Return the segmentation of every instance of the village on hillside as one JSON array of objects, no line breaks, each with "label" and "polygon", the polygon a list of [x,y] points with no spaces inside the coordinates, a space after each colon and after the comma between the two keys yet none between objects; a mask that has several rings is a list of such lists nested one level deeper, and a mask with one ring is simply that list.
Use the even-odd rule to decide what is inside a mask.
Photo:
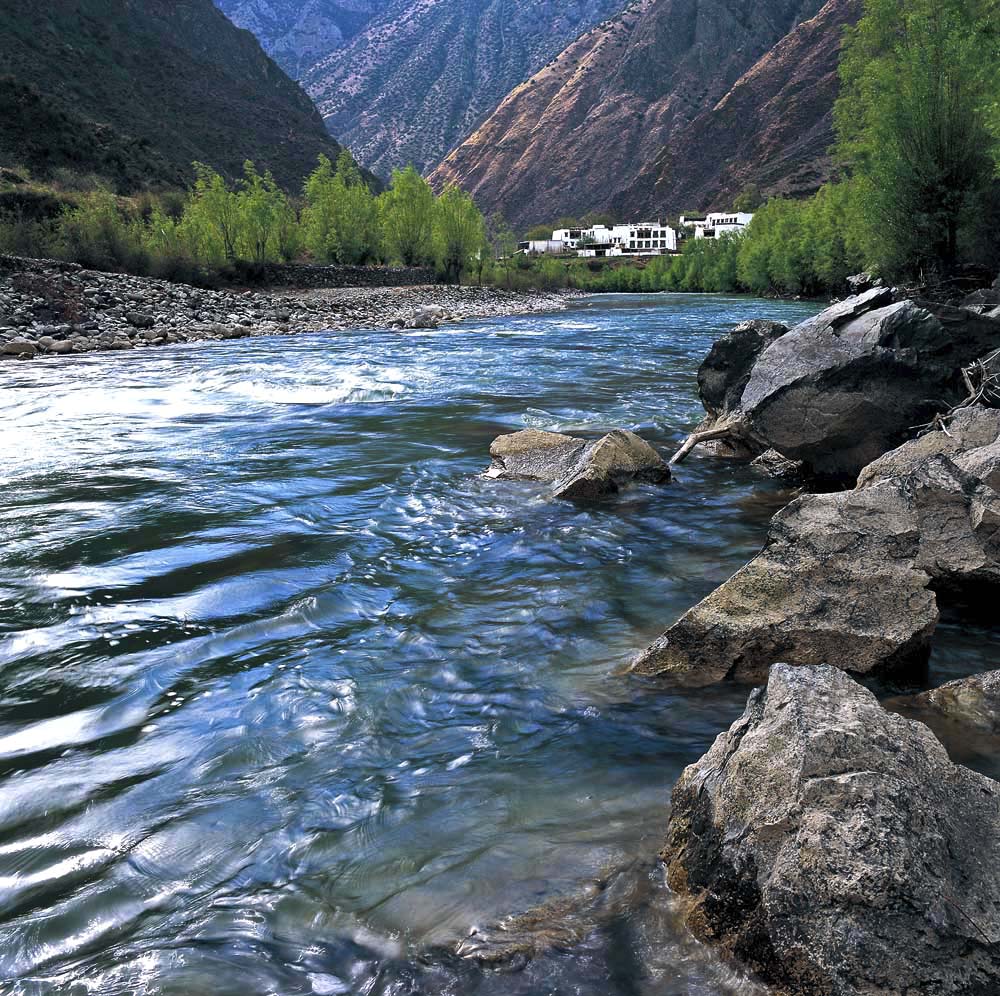
[{"label": "village on hillside", "polygon": [[679,253],[681,244],[688,238],[716,239],[726,235],[740,232],[750,224],[754,214],[741,212],[713,212],[700,217],[680,216],[677,229],[661,222],[641,222],[611,226],[597,224],[589,228],[566,228],[554,230],[551,239],[530,240],[519,243],[518,253],[531,256],[548,255],[573,255],[584,258],[605,257],[673,255]]}]

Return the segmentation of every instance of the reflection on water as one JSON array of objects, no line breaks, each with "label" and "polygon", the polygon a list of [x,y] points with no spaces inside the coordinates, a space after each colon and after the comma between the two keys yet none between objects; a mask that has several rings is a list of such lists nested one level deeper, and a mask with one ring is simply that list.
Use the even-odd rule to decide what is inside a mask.
[{"label": "reflection on water", "polygon": [[[363,332],[197,345],[0,367],[0,667],[0,977],[11,994],[505,994],[721,994],[754,990],[683,933],[655,868],[672,781],[743,708],[746,690],[726,687],[673,696],[641,687],[615,672],[638,649],[753,554],[782,495],[747,469],[693,459],[668,489],[638,489],[609,504],[585,508],[545,502],[540,487],[479,479],[493,436],[526,426],[592,433],[628,426],[667,450],[700,415],[693,384],[695,367],[719,332],[746,317],[801,318],[814,307],[716,297],[593,298],[562,314],[493,321],[415,335]],[[581,894],[620,868],[614,891],[554,949],[503,975],[441,953],[506,915]]]}]

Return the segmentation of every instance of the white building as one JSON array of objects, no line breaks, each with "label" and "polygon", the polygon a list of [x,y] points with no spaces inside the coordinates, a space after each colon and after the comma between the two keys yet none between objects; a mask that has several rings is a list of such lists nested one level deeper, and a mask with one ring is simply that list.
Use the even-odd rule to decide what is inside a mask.
[{"label": "white building", "polygon": [[735,212],[716,212],[707,214],[704,218],[694,218],[682,216],[679,222],[682,226],[693,229],[695,238],[710,238],[714,239],[726,234],[741,232],[749,225],[753,218],[753,213]]},{"label": "white building", "polygon": [[598,225],[588,228],[563,229],[554,231],[551,240],[539,240],[519,243],[521,251],[534,254],[576,252],[578,256],[593,257],[632,255],[657,255],[676,252],[678,245],[677,232],[672,228],[657,221],[612,226]]}]

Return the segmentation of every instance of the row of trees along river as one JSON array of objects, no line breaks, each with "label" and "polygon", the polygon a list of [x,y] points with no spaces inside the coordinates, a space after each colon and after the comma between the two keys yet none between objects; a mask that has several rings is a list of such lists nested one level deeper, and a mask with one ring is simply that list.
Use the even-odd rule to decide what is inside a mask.
[{"label": "row of trees along river", "polygon": [[990,0],[866,0],[865,16],[846,36],[841,63],[842,90],[835,112],[840,177],[807,200],[763,199],[754,191],[745,191],[738,206],[757,212],[745,234],[713,240],[688,240],[681,256],[657,258],[643,268],[515,257],[516,235],[500,214],[485,219],[469,195],[452,186],[437,195],[413,168],[395,171],[385,192],[373,192],[347,151],[334,163],[323,157],[294,198],[248,161],[243,178],[233,185],[205,165],[195,165],[195,181],[189,191],[125,199],[101,189],[69,195],[48,217],[8,214],[0,219],[0,251],[70,259],[91,267],[209,282],[233,267],[304,259],[319,263],[433,265],[444,280],[497,283],[519,288],[571,286],[590,291],[738,291],[813,296],[839,292],[849,274],[868,268],[890,279],[946,275],[965,262],[1000,269],[1000,184],[997,180],[1000,101],[1000,16]]}]

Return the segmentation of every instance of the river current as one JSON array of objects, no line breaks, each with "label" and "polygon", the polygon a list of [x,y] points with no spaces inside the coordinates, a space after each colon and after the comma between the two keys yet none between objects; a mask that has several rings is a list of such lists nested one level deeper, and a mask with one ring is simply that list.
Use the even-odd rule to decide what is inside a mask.
[{"label": "river current", "polygon": [[[753,555],[786,494],[750,469],[693,457],[665,489],[641,487],[589,508],[545,500],[541,485],[483,480],[492,438],[529,426],[593,435],[628,426],[667,452],[700,417],[695,370],[717,335],[751,316],[794,322],[819,310],[813,304],[662,295],[588,298],[557,314],[480,321],[407,336],[378,330],[256,339],[0,366],[0,991],[11,996],[288,996],[347,993],[410,996],[725,996],[758,992],[752,983],[685,935],[656,865],[674,780],[744,708],[747,689],[727,686],[679,695],[643,685],[620,672],[631,655]],[[495,968],[451,954],[460,938],[471,951],[506,917],[550,904],[537,921],[558,940]]]}]

